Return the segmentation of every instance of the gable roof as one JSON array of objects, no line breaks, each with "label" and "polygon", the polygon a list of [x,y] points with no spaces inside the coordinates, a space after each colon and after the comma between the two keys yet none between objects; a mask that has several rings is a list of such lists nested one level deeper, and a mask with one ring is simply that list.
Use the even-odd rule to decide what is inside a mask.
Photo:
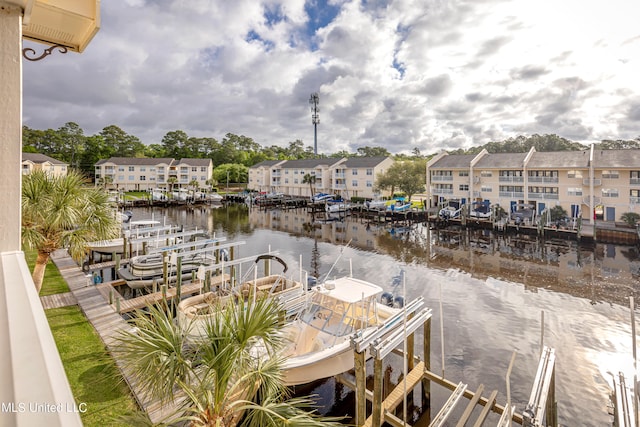
[{"label": "gable roof", "polygon": [[204,159],[192,158],[182,158],[181,160],[177,161],[177,165],[183,165],[181,164],[192,166],[207,166],[211,165],[212,161],[212,160],[208,158]]},{"label": "gable roof", "polygon": [[96,163],[96,166],[101,165],[105,163],[112,163],[118,165],[130,165],[151,166],[161,164],[165,164],[170,165],[175,160],[172,158],[144,158],[122,157],[112,157],[108,159],[102,159]]},{"label": "gable roof", "polygon": [[378,165],[387,159],[389,159],[392,157],[384,156],[379,156],[375,157],[349,157],[344,164],[345,167],[354,168],[359,168],[374,167]]},{"label": "gable roof", "polygon": [[344,160],[343,158],[322,158],[318,159],[310,159],[288,160],[280,166],[285,169],[304,168],[308,169],[313,168],[324,166],[330,167]]},{"label": "gable roof", "polygon": [[22,161],[28,161],[33,163],[40,164],[48,162],[55,165],[69,165],[66,163],[61,161],[43,154],[37,153],[26,153],[22,152]]}]

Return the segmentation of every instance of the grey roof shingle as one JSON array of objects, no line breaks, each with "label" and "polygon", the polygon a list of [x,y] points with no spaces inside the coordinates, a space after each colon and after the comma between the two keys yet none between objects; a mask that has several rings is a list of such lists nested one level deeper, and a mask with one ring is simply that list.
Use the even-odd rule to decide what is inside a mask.
[{"label": "grey roof shingle", "polygon": [[67,165],[67,163],[61,161],[46,155],[38,153],[26,153],[22,152],[22,161],[28,161],[39,164],[49,162],[55,165]]},{"label": "grey roof shingle", "polygon": [[475,155],[445,155],[440,159],[430,166],[430,169],[439,168],[437,169],[444,168],[448,169],[453,168],[467,168],[470,166],[470,162],[477,156]]},{"label": "grey roof shingle", "polygon": [[282,169],[307,169],[319,167],[324,166],[332,166],[342,161],[342,158],[323,158],[321,159],[309,159],[289,160],[282,164]]},{"label": "grey roof shingle", "polygon": [[570,168],[584,169],[589,167],[589,150],[582,150],[580,151],[569,151],[547,152],[535,152],[527,165],[527,169],[544,168],[555,168],[559,169]]},{"label": "grey roof shingle", "polygon": [[163,164],[171,165],[174,160],[173,158],[143,158],[121,157],[112,157],[108,159],[103,159],[96,163],[96,166],[106,163],[112,163],[118,165],[131,165],[150,166],[159,164]]},{"label": "grey roof shingle", "polygon": [[360,168],[375,167],[390,157],[379,156],[377,157],[352,157],[348,158],[344,164],[345,167],[354,168]]},{"label": "grey roof shingle", "polygon": [[212,160],[208,158],[204,159],[192,158],[183,158],[176,162],[177,165],[199,166],[208,166],[211,164]]},{"label": "grey roof shingle", "polygon": [[523,167],[524,160],[529,153],[525,152],[523,153],[497,153],[484,155],[475,165],[476,168],[494,168],[517,169],[522,169]]}]

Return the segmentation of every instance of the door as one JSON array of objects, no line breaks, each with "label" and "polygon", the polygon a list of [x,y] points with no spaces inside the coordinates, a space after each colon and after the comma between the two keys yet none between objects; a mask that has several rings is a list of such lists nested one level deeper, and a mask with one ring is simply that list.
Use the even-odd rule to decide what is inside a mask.
[{"label": "door", "polygon": [[538,206],[537,213],[540,214],[541,214],[543,210],[544,210],[546,205],[545,204],[540,202],[539,204],[538,202]]},{"label": "door", "polygon": [[615,221],[615,207],[606,207],[606,213],[605,220],[608,221]]}]

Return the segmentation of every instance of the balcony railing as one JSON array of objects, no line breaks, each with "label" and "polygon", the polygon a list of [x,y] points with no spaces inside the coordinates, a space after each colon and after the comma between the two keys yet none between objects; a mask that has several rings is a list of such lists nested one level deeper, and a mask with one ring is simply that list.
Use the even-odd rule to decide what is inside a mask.
[{"label": "balcony railing", "polygon": [[640,178],[630,178],[630,185],[640,185]]},{"label": "balcony railing", "polygon": [[529,176],[528,178],[528,182],[531,183],[558,183],[559,181],[558,177],[545,177]]},{"label": "balcony railing", "polygon": [[630,197],[630,203],[633,204],[640,204],[640,197]]},{"label": "balcony railing", "polygon": [[[594,177],[593,181],[593,185],[595,186],[599,186],[603,184],[602,183],[601,179],[595,179]],[[587,179],[583,179],[583,186],[590,186],[590,181],[587,177]]]},{"label": "balcony railing", "polygon": [[453,181],[453,176],[433,175],[431,177],[431,181],[434,182],[448,182]]},{"label": "balcony railing", "polygon": [[499,178],[499,182],[524,182],[524,177],[520,176],[500,176]]},{"label": "balcony railing", "polygon": [[529,198],[534,199],[554,200],[558,200],[559,199],[559,195],[558,194],[550,193],[529,193],[528,196]]},{"label": "balcony railing", "polygon": [[453,189],[433,189],[432,192],[432,194],[441,195],[448,195],[453,194]]},{"label": "balcony railing", "polygon": [[503,197],[515,199],[516,198],[524,198],[524,193],[522,192],[505,192],[501,191],[500,193],[499,191],[499,197]]}]

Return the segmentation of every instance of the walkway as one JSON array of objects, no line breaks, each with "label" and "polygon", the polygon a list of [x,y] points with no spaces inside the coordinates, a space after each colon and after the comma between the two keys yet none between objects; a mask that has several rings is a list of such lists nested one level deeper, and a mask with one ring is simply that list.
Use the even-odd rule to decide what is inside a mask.
[{"label": "walkway", "polygon": [[[121,331],[129,327],[127,323],[104,298],[97,289],[87,278],[82,270],[68,254],[66,250],[58,250],[51,254],[51,258],[58,268],[62,276],[68,285],[74,298],[87,319],[100,336],[106,347],[108,352],[112,353],[116,335]],[[115,357],[114,359],[138,404],[149,416],[153,423],[158,423],[171,412],[172,405],[161,406],[159,401],[149,400],[136,382],[125,372],[121,363]]]},{"label": "walkway", "polygon": [[77,301],[75,297],[72,292],[49,295],[40,297],[41,302],[44,310],[48,309],[64,307],[68,306],[77,305]]}]

